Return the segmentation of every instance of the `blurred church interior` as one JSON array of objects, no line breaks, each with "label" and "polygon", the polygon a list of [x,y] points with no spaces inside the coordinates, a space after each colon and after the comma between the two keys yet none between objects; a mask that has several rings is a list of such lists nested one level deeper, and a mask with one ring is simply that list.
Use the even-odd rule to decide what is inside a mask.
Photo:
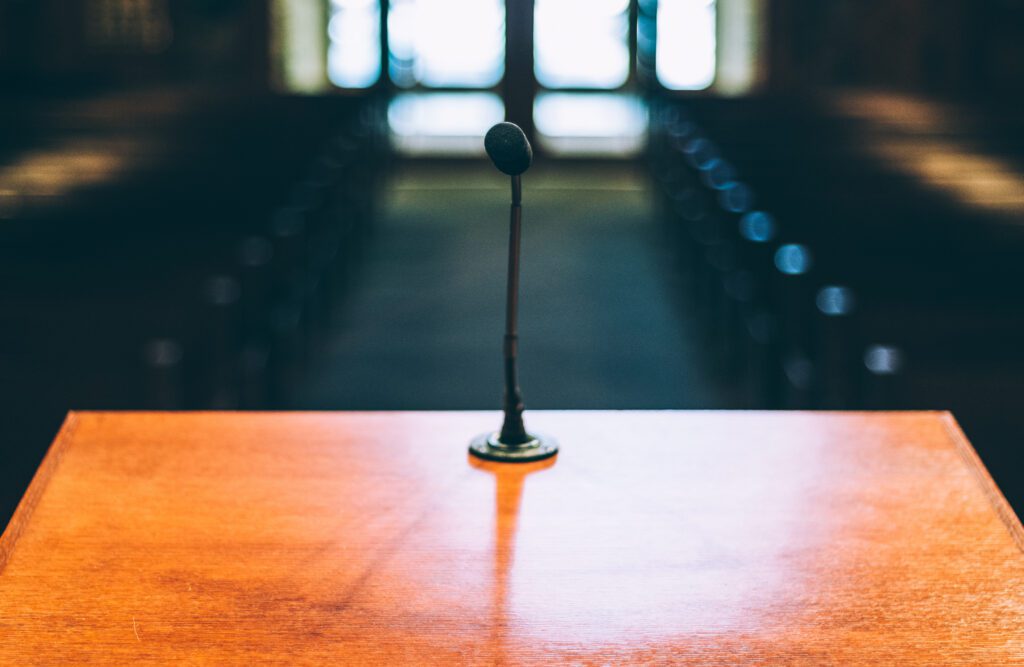
[{"label": "blurred church interior", "polygon": [[951,409],[1019,514],[1024,507],[1024,114],[1024,0],[0,0],[0,513],[5,524],[68,409],[428,410],[499,409],[509,181],[485,160],[482,135],[501,119],[519,123],[534,145],[535,165],[525,174],[521,323],[522,386],[530,409]]}]

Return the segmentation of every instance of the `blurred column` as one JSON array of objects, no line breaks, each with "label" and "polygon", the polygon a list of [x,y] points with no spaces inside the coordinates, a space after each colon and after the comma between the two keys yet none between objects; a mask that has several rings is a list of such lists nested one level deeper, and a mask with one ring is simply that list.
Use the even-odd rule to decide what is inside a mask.
[{"label": "blurred column", "polygon": [[534,142],[533,109],[535,92],[534,67],[534,0],[506,0],[506,36],[504,94],[507,121],[515,123],[521,127],[531,141]]}]

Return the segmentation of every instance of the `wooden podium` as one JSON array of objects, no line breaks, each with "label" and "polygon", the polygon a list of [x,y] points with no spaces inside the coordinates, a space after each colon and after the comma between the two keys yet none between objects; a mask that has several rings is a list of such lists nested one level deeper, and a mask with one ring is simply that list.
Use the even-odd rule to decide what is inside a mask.
[{"label": "wooden podium", "polygon": [[1024,664],[1024,531],[953,420],[943,413],[532,412],[528,424],[559,439],[562,452],[551,461],[522,465],[481,463],[466,456],[470,438],[500,423],[497,413],[76,413],[68,418],[0,542],[0,665],[109,663],[452,664]]}]

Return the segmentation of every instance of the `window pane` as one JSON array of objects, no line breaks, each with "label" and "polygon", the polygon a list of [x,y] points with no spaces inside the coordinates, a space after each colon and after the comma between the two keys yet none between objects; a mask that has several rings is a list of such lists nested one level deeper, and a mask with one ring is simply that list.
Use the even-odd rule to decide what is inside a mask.
[{"label": "window pane", "polygon": [[274,0],[271,6],[272,14],[272,45],[274,76],[274,84],[278,89],[289,92],[313,94],[320,92],[329,87],[324,60],[326,30],[323,6],[320,0]]},{"label": "window pane", "polygon": [[627,81],[629,69],[628,31],[629,27],[628,0],[535,0],[535,71],[538,82],[548,88],[590,88],[609,89],[619,87]]},{"label": "window pane", "polygon": [[426,93],[403,93],[395,97],[389,105],[388,116],[394,147],[403,154],[484,155],[483,138],[489,128],[504,119],[504,106],[500,97],[494,94],[485,92],[430,92]]},{"label": "window pane", "polygon": [[717,17],[719,40],[717,69],[714,86],[716,92],[725,95],[741,95],[751,92],[758,84],[760,68],[759,63],[764,58],[762,36],[765,6],[764,0],[731,0],[717,5]]},{"label": "window pane", "polygon": [[538,94],[534,108],[534,120],[540,143],[549,153],[560,155],[587,155],[624,156],[638,154],[646,144],[647,114],[644,103],[634,96],[618,93],[550,93]]},{"label": "window pane", "polygon": [[658,79],[666,88],[680,90],[697,90],[709,87],[715,79],[716,57],[716,9],[715,0],[659,0],[657,11],[656,73]]},{"label": "window pane", "polygon": [[330,42],[328,49],[328,75],[332,83],[342,88],[366,88],[372,86],[380,77],[380,5],[378,0],[331,0],[331,16],[328,26]]},{"label": "window pane", "polygon": [[418,83],[430,87],[491,87],[501,81],[504,71],[505,35],[505,0],[391,0],[388,20],[390,57],[389,67],[392,79],[398,86],[411,87]]}]

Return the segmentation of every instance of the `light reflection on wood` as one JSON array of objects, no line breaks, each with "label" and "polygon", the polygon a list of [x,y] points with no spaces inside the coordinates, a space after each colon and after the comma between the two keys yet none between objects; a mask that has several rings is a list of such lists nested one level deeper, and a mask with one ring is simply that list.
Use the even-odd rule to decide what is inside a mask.
[{"label": "light reflection on wood", "polygon": [[509,599],[510,577],[515,560],[516,536],[524,487],[528,475],[549,469],[557,463],[557,457],[525,464],[491,462],[468,456],[470,466],[494,475],[495,481],[495,492],[494,515],[495,519],[494,552],[494,565],[492,589],[492,610],[490,618],[491,642],[499,659],[508,654],[506,636],[509,627],[511,612]]}]

